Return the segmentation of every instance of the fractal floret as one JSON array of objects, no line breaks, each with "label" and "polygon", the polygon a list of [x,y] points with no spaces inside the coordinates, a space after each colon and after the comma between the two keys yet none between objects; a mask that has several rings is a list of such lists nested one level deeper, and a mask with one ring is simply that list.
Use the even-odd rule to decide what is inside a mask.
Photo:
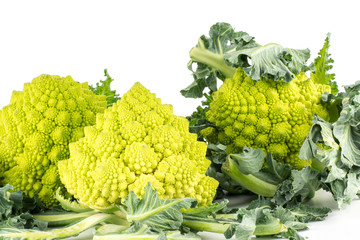
[{"label": "fractal floret", "polygon": [[97,115],[96,124],[85,128],[85,136],[76,142],[70,144],[70,158],[59,162],[58,166],[61,180],[71,194],[82,203],[94,208],[105,208],[118,203],[132,191],[139,196],[143,196],[145,186],[150,182],[151,186],[156,189],[161,198],[182,198],[187,197],[196,198],[200,205],[207,205],[211,203],[215,195],[218,184],[216,180],[204,175],[211,162],[205,158],[207,148],[206,143],[197,141],[197,135],[189,132],[189,123],[185,118],[174,115],[172,105],[162,104],[160,99],[139,83],[135,83],[133,87],[117,102],[103,113]]},{"label": "fractal floret", "polygon": [[239,68],[233,78],[226,79],[218,91],[213,93],[213,100],[210,105],[210,109],[207,113],[207,119],[218,127],[216,129],[211,127],[205,129],[201,132],[209,142],[218,141],[227,146],[228,153],[236,153],[241,151],[245,146],[256,148],[260,148],[266,152],[271,152],[275,159],[279,161],[288,163],[299,169],[312,163],[306,160],[302,160],[298,158],[300,148],[308,133],[315,113],[325,120],[329,120],[329,115],[326,107],[321,104],[321,97],[324,92],[332,92],[329,85],[315,83],[303,73],[296,76],[296,78],[289,82],[268,80],[254,81],[249,77]]},{"label": "fractal floret", "polygon": [[62,186],[57,169],[58,161],[69,157],[68,143],[79,140],[84,135],[83,127],[95,124],[97,113],[104,112],[106,105],[105,96],[98,96],[89,90],[87,83],[78,83],[69,76],[65,77],[46,75],[41,75],[24,85],[23,91],[14,91],[9,105],[5,106],[0,112],[0,176],[1,184],[11,183],[15,190],[20,190],[32,197],[36,194],[45,205],[50,206],[56,203],[54,196],[57,188]]}]

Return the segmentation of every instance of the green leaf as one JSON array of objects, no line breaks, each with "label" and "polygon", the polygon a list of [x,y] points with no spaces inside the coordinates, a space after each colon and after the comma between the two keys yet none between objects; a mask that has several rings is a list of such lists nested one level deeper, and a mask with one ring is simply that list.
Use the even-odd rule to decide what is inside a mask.
[{"label": "green leaf", "polygon": [[321,172],[324,168],[328,169],[327,175],[323,181],[328,183],[333,181],[337,179],[343,179],[346,175],[346,170],[344,170],[343,163],[341,160],[341,152],[340,147],[336,139],[333,134],[333,125],[327,122],[315,115],[313,120],[313,124],[311,128],[309,134],[305,140],[301,148],[299,157],[302,159],[311,160],[314,162],[319,161],[323,165],[320,170]]},{"label": "green leaf", "polygon": [[267,198],[262,196],[258,196],[258,198],[254,200],[252,200],[249,204],[247,208],[248,210],[253,209],[260,208],[264,208],[262,209],[268,208],[272,209],[276,207],[276,205],[272,200],[271,198]]},{"label": "green leaf", "polygon": [[[306,71],[308,68],[306,63],[310,56],[310,52],[309,49],[301,50],[297,50],[283,47],[278,44],[273,43],[262,46],[260,45],[250,49],[240,49],[225,56],[226,59],[235,59],[235,55],[238,58],[244,58],[246,57],[251,60],[251,63],[240,65],[244,72],[254,80],[260,80],[261,78],[272,79],[276,81],[281,80],[288,82],[295,78],[295,75],[299,74],[302,71]],[[234,66],[237,63],[232,62]]]},{"label": "green leaf", "polygon": [[214,163],[219,164],[223,164],[226,160],[227,155],[226,152],[226,146],[221,144],[210,144],[212,143],[208,144],[207,151],[208,149],[207,158],[209,159]]},{"label": "green leaf", "polygon": [[[200,98],[203,96],[203,92],[206,87],[206,83],[208,78],[213,79],[214,77],[214,75],[209,73],[210,76],[205,79],[206,78],[202,78],[197,75],[193,75],[194,77],[194,81],[187,87],[181,90],[180,92],[184,97],[189,98]],[[200,66],[197,71],[205,71],[201,69],[202,67]],[[189,68],[191,70],[192,65],[190,65]]]},{"label": "green leaf", "polygon": [[244,147],[243,152],[238,154],[228,154],[226,162],[222,166],[222,171],[229,176],[242,187],[256,194],[268,197],[273,197],[276,191],[278,184],[289,178],[292,168],[290,165],[280,163],[274,160],[271,153],[267,154],[266,159],[266,165],[265,162],[265,153],[260,149],[254,149],[250,147]]},{"label": "green leaf", "polygon": [[[259,208],[247,210],[243,209],[239,209],[238,213],[238,218],[241,222],[241,228],[237,228],[240,230],[239,234],[241,234],[241,231],[245,231],[245,236],[251,238],[250,232],[253,231],[253,235],[260,236],[275,236],[283,232],[288,230],[284,223],[281,219],[277,217],[277,208],[271,209],[267,207],[265,208]],[[255,224],[255,229],[253,229],[253,224]],[[237,237],[236,232],[234,237]],[[243,239],[248,239],[247,237]]]},{"label": "green leaf", "polygon": [[341,210],[345,204],[349,204],[358,194],[360,187],[360,175],[359,171],[360,159],[360,107],[359,103],[360,89],[360,83],[358,82],[353,85],[345,87],[345,93],[338,94],[337,98],[342,100],[340,116],[337,121],[331,124],[316,116],[314,118],[312,127],[309,134],[300,150],[300,158],[313,159],[313,163],[317,163],[317,168],[319,171],[319,180],[323,189],[330,192],[338,204],[338,206]]},{"label": "green leaf", "polygon": [[325,219],[331,211],[331,209],[326,207],[315,207],[304,204],[300,204],[291,209],[291,213],[295,216],[298,221],[306,223],[308,222],[317,221],[321,221],[325,220]]},{"label": "green leaf", "polygon": [[209,37],[202,35],[199,39],[197,45],[191,49],[190,54],[191,59],[188,64],[188,69],[192,72],[194,80],[188,87],[180,91],[183,96],[190,98],[200,98],[203,96],[205,88],[209,89],[210,93],[217,91],[217,80],[219,79],[223,81],[226,78],[231,78],[236,70],[234,67],[228,65],[225,61],[224,55],[235,50],[237,46],[242,46],[244,47],[248,45],[254,46],[256,44],[250,36],[246,33],[241,31],[236,33],[230,24],[219,22],[210,27],[209,33]]},{"label": "green leaf", "polygon": [[277,187],[277,183],[273,181],[270,174],[260,171],[264,165],[264,161],[265,153],[260,149],[253,149],[250,147],[245,147],[242,153],[236,154],[229,154],[226,159],[225,163],[222,166],[222,172],[226,174],[242,187],[256,194],[267,197],[271,197],[275,194]]},{"label": "green leaf", "polygon": [[[350,167],[353,165],[360,166],[360,123],[359,119],[360,111],[360,105],[356,102],[356,95],[353,99],[347,97],[343,99],[342,104],[342,110],[339,118],[334,124],[333,134],[339,142],[341,147],[341,159],[343,163]],[[360,96],[360,91],[358,96]]]},{"label": "green leaf", "polygon": [[105,80],[100,80],[100,82],[96,83],[96,86],[89,85],[89,89],[92,91],[97,95],[102,95],[106,96],[107,106],[108,107],[112,106],[114,103],[120,99],[119,94],[116,93],[116,90],[111,90],[111,86],[110,88],[111,82],[115,81],[110,77],[110,76],[107,70],[107,69],[104,70],[104,74],[106,78]]},{"label": "green leaf", "polygon": [[301,221],[295,216],[293,211],[289,208],[285,208],[280,206],[274,209],[274,216],[277,218],[289,229],[303,230],[307,228],[307,224],[305,222]]},{"label": "green leaf", "polygon": [[[10,200],[11,193],[9,192],[14,189],[13,186],[7,184],[4,187],[0,188],[0,219],[1,221],[7,219],[12,213],[14,202],[15,201]],[[21,200],[20,203],[21,205]]]},{"label": "green leaf", "polygon": [[252,239],[253,236],[269,236],[278,234],[286,230],[285,226],[278,219],[274,217],[272,212],[268,209],[263,208],[259,208],[253,209],[248,209],[242,208],[236,209],[232,209],[230,213],[221,214],[216,214],[215,217],[204,217],[187,214],[184,214],[184,220],[183,225],[189,228],[193,231],[204,231],[224,234],[225,238],[229,239],[235,236],[235,239]]},{"label": "green leaf", "polygon": [[189,208],[196,203],[196,200],[191,198],[173,199],[160,199],[158,196],[157,191],[152,189],[149,183],[145,188],[145,195],[141,199],[135,195],[135,193],[131,191],[126,198],[123,204],[127,207],[126,208],[119,206],[126,215],[129,222],[139,222],[148,225],[152,230],[160,232],[163,230],[178,230],[183,220],[183,216],[180,209],[184,208],[185,209]]},{"label": "green leaf", "polygon": [[229,154],[228,157],[232,159],[236,165],[239,170],[240,171],[244,174],[251,174],[259,172],[262,168],[264,164],[265,154],[261,149],[254,149],[250,147],[244,147],[243,152],[238,154]]},{"label": "green leaf", "polygon": [[280,184],[274,196],[274,200],[278,205],[282,206],[286,205],[287,206],[293,206],[305,201],[314,197],[316,191],[319,190],[321,183],[319,177],[319,172],[309,167],[306,167],[300,170],[292,170],[290,178],[287,179]]},{"label": "green leaf", "polygon": [[224,236],[228,239],[232,237],[233,236],[235,236],[235,239],[240,240],[251,240],[252,238],[255,234],[257,215],[256,217],[256,212],[258,209],[254,210],[247,211],[243,214],[241,224],[237,225],[231,225],[224,234]]},{"label": "green leaf", "polygon": [[212,97],[211,97],[206,94],[205,95],[207,99],[208,100],[202,102],[201,106],[198,106],[194,112],[189,116],[186,117],[189,122],[189,130],[191,133],[195,133],[199,135],[198,136],[199,140],[205,141],[202,136],[200,132],[202,130],[208,127],[215,127],[215,125],[207,120],[206,115],[206,113],[209,109],[209,105],[212,100]]},{"label": "green leaf", "polygon": [[287,230],[289,231],[283,232],[280,234],[283,238],[286,238],[292,240],[305,240],[305,238],[300,235],[299,234],[295,229],[290,228],[290,229]]},{"label": "green leaf", "polygon": [[285,208],[277,205],[269,198],[259,197],[258,199],[251,201],[248,208],[238,208],[214,210],[214,214],[210,215],[207,214],[203,216],[191,211],[187,211],[184,215],[183,225],[193,231],[204,231],[224,234],[225,238],[230,239],[230,238],[248,240],[253,239],[253,237],[267,236],[272,238],[285,237],[291,239],[304,239],[298,234],[297,230],[303,230],[307,228],[307,223],[311,221],[323,221],[330,211],[330,208],[319,208],[306,205],[305,204],[297,205],[293,208]]},{"label": "green leaf", "polygon": [[266,165],[263,171],[269,174],[270,174],[270,176],[275,182],[280,183],[286,179],[290,176],[292,167],[288,164],[283,164],[275,160],[274,159],[272,156],[271,151],[268,155],[267,153],[266,160],[265,158]]},{"label": "green leaf", "polygon": [[219,182],[219,186],[217,190],[216,198],[224,198],[224,195],[229,194],[241,194],[245,192],[247,192],[248,191],[241,186],[235,181],[226,174],[222,172],[221,168],[222,164],[214,165],[216,164],[211,164],[206,173],[208,177],[209,176],[215,179]]},{"label": "green leaf", "polygon": [[43,230],[47,228],[47,223],[43,221],[35,219],[33,215],[29,212],[40,209],[38,203],[35,198],[26,197],[23,193],[19,191],[13,192],[14,187],[8,184],[0,188],[0,229],[7,228],[17,228],[15,229],[33,228]]},{"label": "green leaf", "polygon": [[190,54],[190,60],[188,64],[188,69],[193,73],[194,81],[187,87],[181,91],[182,96],[193,98],[199,98],[204,95],[204,91],[207,87],[210,93],[217,91],[217,80],[223,81],[227,78],[232,78],[237,68],[242,68],[247,75],[256,81],[262,78],[274,79],[275,81],[282,80],[287,82],[291,80],[302,71],[308,70],[306,63],[310,56],[309,49],[299,50],[283,47],[278,44],[272,44],[261,45],[256,42],[252,36],[242,31],[236,31],[229,23],[219,22],[211,26],[208,37],[204,35],[200,37],[196,46],[191,49]]},{"label": "green leaf", "polygon": [[211,177],[217,180],[219,183],[218,191],[216,196],[219,198],[223,198],[223,195],[229,193],[236,194],[240,194],[248,191],[241,186],[228,175],[222,171],[222,167],[223,163],[225,163],[227,155],[226,150],[226,146],[219,143],[216,144],[208,143],[206,158],[212,162],[207,170],[206,174]]},{"label": "green leaf", "polygon": [[26,229],[35,229],[44,230],[48,228],[48,223],[44,221],[35,219],[29,212],[24,212],[26,213],[21,213],[8,218],[3,221],[0,222],[0,231],[4,228]]},{"label": "green leaf", "polygon": [[184,213],[189,214],[193,216],[198,216],[202,217],[215,216],[217,212],[218,212],[226,207],[229,201],[226,199],[225,198],[222,202],[218,203],[212,203],[211,205],[203,207],[199,207],[184,209],[180,210]]},{"label": "green leaf", "polygon": [[332,64],[334,61],[330,56],[332,55],[329,53],[330,41],[330,33],[328,33],[323,46],[321,50],[319,51],[318,56],[314,61],[314,62],[311,67],[312,71],[312,75],[311,76],[313,80],[317,83],[330,85],[331,87],[331,93],[335,95],[338,91],[338,87],[336,81],[334,81],[335,77],[335,73],[329,73],[327,72],[333,68]]},{"label": "green leaf", "polygon": [[343,208],[345,204],[350,204],[356,197],[359,191],[360,187],[360,174],[350,173],[348,174],[347,174],[346,178],[340,180],[336,180],[330,183],[332,193],[334,198],[337,202],[340,209],[342,209]]},{"label": "green leaf", "polygon": [[245,32],[239,32],[235,32],[234,36],[231,40],[231,45],[236,48],[235,49],[231,49],[231,51],[227,51],[224,55],[225,61],[228,65],[235,67],[248,67],[250,66],[247,55],[245,54],[237,54],[239,53],[237,50],[243,51],[245,53],[250,53],[255,49],[261,46],[253,39],[255,38],[251,36]]}]

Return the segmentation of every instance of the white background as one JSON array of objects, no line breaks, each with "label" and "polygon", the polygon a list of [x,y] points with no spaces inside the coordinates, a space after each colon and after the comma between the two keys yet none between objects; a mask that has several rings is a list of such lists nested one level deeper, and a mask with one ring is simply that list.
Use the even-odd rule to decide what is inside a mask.
[{"label": "white background", "polygon": [[[162,99],[163,103],[173,104],[175,114],[187,116],[200,104],[200,100],[184,99],[178,91],[192,83],[192,76],[186,65],[189,60],[188,54],[191,47],[195,46],[200,35],[207,34],[211,25],[217,22],[229,22],[235,29],[248,32],[260,44],[275,42],[287,47],[298,49],[309,48],[313,59],[321,47],[328,32],[332,33],[330,53],[335,61],[333,71],[340,86],[350,84],[360,79],[359,68],[360,16],[357,1],[210,1],[103,1],[0,1],[0,108],[8,104],[13,90],[22,90],[23,84],[44,73],[65,76],[70,75],[77,81],[92,84],[105,77],[103,71],[106,67],[115,81],[112,86],[122,95],[136,82],[140,82]],[[357,229],[360,225],[360,204],[358,200],[341,212],[334,211],[325,222],[311,224],[311,229],[302,234],[310,239],[358,239]],[[335,206],[328,195],[320,193],[313,202],[318,205]],[[206,239],[222,239],[218,235]]]}]

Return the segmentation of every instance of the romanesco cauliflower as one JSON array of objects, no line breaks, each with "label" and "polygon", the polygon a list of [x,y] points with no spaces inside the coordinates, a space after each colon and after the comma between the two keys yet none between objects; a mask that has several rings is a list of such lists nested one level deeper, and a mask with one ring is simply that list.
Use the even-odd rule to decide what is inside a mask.
[{"label": "romanesco cauliflower", "polygon": [[209,121],[213,123],[217,126],[217,139],[214,133],[215,129],[210,127],[200,131],[209,142],[218,141],[227,146],[227,153],[238,153],[246,146],[256,148],[260,148],[267,152],[271,152],[276,160],[288,163],[297,168],[301,168],[312,163],[310,161],[298,159],[299,149],[308,133],[315,113],[325,120],[329,120],[329,115],[327,109],[321,103],[321,97],[324,92],[330,92],[332,88],[328,85],[315,83],[303,73],[296,76],[296,78],[289,82],[268,80],[254,81],[250,77],[246,76],[242,70],[238,69],[233,78],[226,79],[218,91],[214,92],[213,96],[213,100],[210,104],[210,108],[206,115]]},{"label": "romanesco cauliflower", "polygon": [[85,137],[69,145],[70,151],[70,159],[59,161],[58,166],[61,180],[69,192],[82,203],[94,208],[105,208],[119,202],[128,195],[129,191],[133,191],[141,197],[144,193],[144,187],[150,182],[151,186],[155,188],[161,198],[180,198],[189,197],[196,198],[200,205],[207,205],[211,203],[215,195],[218,184],[216,180],[205,175],[207,169],[211,162],[205,158],[207,148],[206,143],[197,141],[197,135],[188,132],[189,124],[185,118],[173,115],[172,105],[164,104],[153,94],[139,83],[136,83],[122,98],[111,107],[105,110],[104,114],[97,114],[96,125],[85,127]]},{"label": "romanesco cauliflower", "polygon": [[36,194],[45,205],[50,206],[56,203],[54,196],[56,190],[61,184],[57,168],[58,161],[69,157],[68,143],[76,141],[83,136],[83,127],[95,124],[96,113],[103,112],[106,107],[106,101],[105,96],[98,96],[89,90],[86,83],[81,84],[75,81],[70,77],[64,77],[45,75],[41,75],[25,85],[23,91],[14,91],[9,105],[5,106],[0,112],[0,179],[2,184],[8,183],[14,186],[14,190],[20,190],[32,197]]}]

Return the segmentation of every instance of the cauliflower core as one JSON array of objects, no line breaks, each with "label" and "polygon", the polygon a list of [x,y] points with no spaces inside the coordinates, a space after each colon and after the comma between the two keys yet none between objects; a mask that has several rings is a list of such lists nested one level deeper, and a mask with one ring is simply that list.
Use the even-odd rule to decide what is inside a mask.
[{"label": "cauliflower core", "polygon": [[207,113],[207,119],[216,125],[217,129],[210,127],[201,131],[202,135],[210,142],[219,142],[227,146],[227,153],[238,153],[245,147],[261,148],[266,152],[271,152],[276,160],[288,163],[299,169],[307,165],[311,165],[311,161],[302,160],[298,158],[299,150],[307,135],[312,124],[312,120],[315,113],[327,121],[329,120],[329,115],[326,109],[321,103],[321,97],[324,92],[331,92],[330,85],[317,84],[303,73],[288,83],[281,81],[276,82],[271,80],[254,81],[250,77],[246,76],[242,70],[238,69],[233,78],[226,79],[218,91],[213,94],[213,101],[210,105],[210,109]]},{"label": "cauliflower core", "polygon": [[152,187],[157,189],[160,198],[182,198],[189,197],[196,198],[200,205],[207,205],[211,203],[215,195],[218,184],[216,180],[204,175],[211,162],[205,158],[207,143],[197,141],[197,135],[189,133],[189,122],[184,118],[173,115],[172,105],[161,104],[161,100],[139,83],[136,83],[120,100],[102,114],[97,114],[96,125],[85,128],[85,137],[80,139],[76,142],[70,144],[70,158],[59,162],[58,166],[61,180],[71,194],[81,202],[93,208],[103,208],[119,202],[132,191],[139,196],[144,195],[144,187],[150,182]]},{"label": "cauliflower core", "polygon": [[45,205],[50,206],[56,203],[54,196],[57,188],[62,186],[57,169],[58,161],[69,157],[68,143],[76,141],[83,136],[83,127],[95,124],[96,113],[103,112],[106,107],[106,101],[105,96],[97,96],[88,89],[88,85],[76,82],[70,77],[65,77],[42,75],[25,84],[23,91],[14,91],[9,105],[5,106],[0,112],[0,176],[1,184],[9,183],[14,186],[14,190],[20,190],[32,197],[36,194]]}]

